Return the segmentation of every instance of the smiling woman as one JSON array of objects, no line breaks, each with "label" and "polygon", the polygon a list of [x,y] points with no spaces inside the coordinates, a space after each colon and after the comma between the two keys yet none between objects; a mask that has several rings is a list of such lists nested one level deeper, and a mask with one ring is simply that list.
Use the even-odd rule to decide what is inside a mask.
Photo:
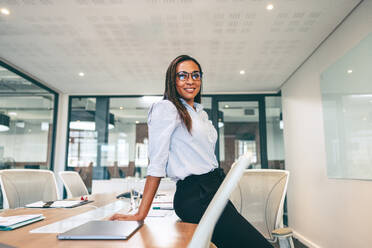
[{"label": "smiling woman", "polygon": [[[193,102],[195,97],[200,91],[201,81],[201,77],[202,73],[195,62],[191,61],[184,61],[177,66],[176,81],[176,88],[178,93],[189,105],[193,107],[194,102]],[[186,72],[189,71],[191,72]]]},{"label": "smiling woman", "polygon": [[[201,103],[201,99],[202,69],[199,63],[193,58],[187,55],[181,55],[174,59],[170,64],[167,71],[166,76],[164,98],[172,102],[176,108],[179,115],[186,127],[189,132],[191,132],[192,124],[190,116],[187,111],[185,106],[181,103],[181,97],[185,102],[193,108],[194,102]],[[191,77],[188,76],[191,74]]]},{"label": "smiling woman", "polygon": [[[148,166],[146,182],[141,203],[137,213],[133,215],[114,214],[110,220],[145,220],[162,177],[167,176],[178,182],[174,200],[174,209],[177,215],[185,222],[198,223],[206,210],[211,200],[224,179],[224,173],[218,166],[217,158],[214,153],[217,139],[217,133],[214,127],[208,119],[208,115],[201,104],[202,71],[200,64],[192,57],[183,54],[171,62],[166,73],[165,90],[163,100],[153,104],[149,111],[148,117],[149,151],[148,155],[150,162]],[[214,230],[212,240],[219,248],[228,247],[239,247],[248,245],[252,247],[272,247],[266,240],[245,218],[240,215],[231,202],[228,202]]]}]

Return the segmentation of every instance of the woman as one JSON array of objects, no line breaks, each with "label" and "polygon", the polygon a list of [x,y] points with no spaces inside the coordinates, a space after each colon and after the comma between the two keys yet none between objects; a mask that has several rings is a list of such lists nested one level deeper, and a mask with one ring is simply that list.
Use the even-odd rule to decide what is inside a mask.
[{"label": "woman", "polygon": [[[218,167],[218,163],[214,153],[217,134],[201,104],[202,70],[200,64],[192,57],[182,54],[173,60],[167,70],[166,77],[165,91],[163,100],[153,105],[150,110],[148,118],[149,136],[149,156],[150,162],[142,200],[137,213],[133,215],[114,214],[110,220],[143,220],[147,215],[162,177],[168,176],[177,181],[177,188],[174,198],[174,208],[177,215],[185,222],[198,223],[223,180],[223,173]],[[264,237],[239,214],[230,201],[229,201],[215,228],[212,239],[213,243],[219,248],[226,247],[272,247]]]}]

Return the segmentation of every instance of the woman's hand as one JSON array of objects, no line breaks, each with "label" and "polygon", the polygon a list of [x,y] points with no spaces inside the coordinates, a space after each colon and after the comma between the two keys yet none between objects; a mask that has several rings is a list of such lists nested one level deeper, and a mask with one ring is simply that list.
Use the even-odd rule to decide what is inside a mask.
[{"label": "woman's hand", "polygon": [[114,220],[123,221],[139,221],[144,220],[144,217],[139,215],[139,214],[130,215],[120,214],[117,214],[119,213],[113,215],[108,219],[112,221]]},{"label": "woman's hand", "polygon": [[157,190],[160,183],[161,178],[159,177],[147,176],[144,190],[141,202],[137,213],[133,215],[119,214],[120,213],[115,214],[108,219],[111,220],[119,220],[126,221],[124,220],[130,221],[134,220],[135,221],[140,221],[145,219],[150,209],[153,199],[155,196]]}]

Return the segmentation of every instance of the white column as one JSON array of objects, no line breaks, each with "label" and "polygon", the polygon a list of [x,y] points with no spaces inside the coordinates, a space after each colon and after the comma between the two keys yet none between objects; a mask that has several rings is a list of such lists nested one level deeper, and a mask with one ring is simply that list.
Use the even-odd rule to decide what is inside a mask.
[{"label": "white column", "polygon": [[59,171],[64,171],[65,167],[65,157],[67,156],[66,151],[67,126],[68,116],[68,103],[69,95],[60,93],[59,96],[58,108],[57,123],[56,133],[55,146],[54,168],[54,172],[56,177],[59,194],[62,199],[63,195],[63,184],[58,175]]}]

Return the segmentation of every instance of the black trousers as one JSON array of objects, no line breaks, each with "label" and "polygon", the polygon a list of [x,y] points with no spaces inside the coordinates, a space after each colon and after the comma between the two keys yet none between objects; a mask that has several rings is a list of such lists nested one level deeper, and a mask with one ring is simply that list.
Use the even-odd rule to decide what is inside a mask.
[{"label": "black trousers", "polygon": [[[184,179],[177,182],[177,189],[174,198],[174,208],[177,215],[182,221],[192,223],[199,223],[200,220],[207,208],[214,195],[223,181],[224,175],[221,169],[217,169],[204,175],[192,175]],[[234,248],[241,247],[264,248],[272,248],[272,245],[238,212],[230,201],[229,201],[218,221],[213,232],[212,241],[218,248]]]}]

